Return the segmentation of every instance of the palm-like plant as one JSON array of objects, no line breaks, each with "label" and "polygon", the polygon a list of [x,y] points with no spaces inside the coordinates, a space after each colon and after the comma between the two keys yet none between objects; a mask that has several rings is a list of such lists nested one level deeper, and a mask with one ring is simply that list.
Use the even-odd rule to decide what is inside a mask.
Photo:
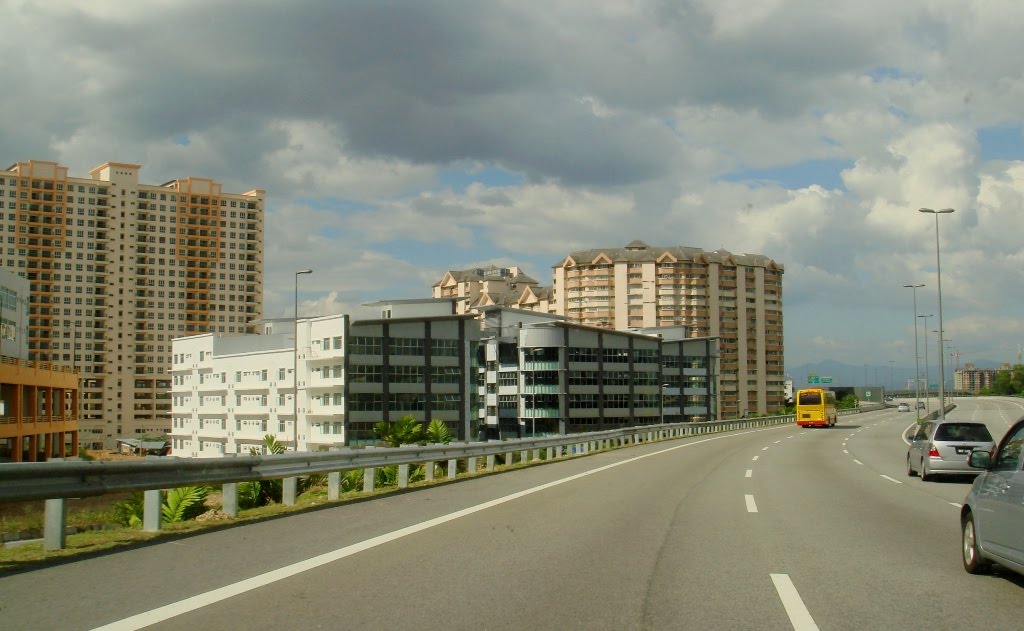
[{"label": "palm-like plant", "polygon": [[168,491],[161,507],[162,522],[168,523],[185,521],[194,518],[205,511],[205,502],[210,491],[209,487],[203,486],[178,487]]},{"label": "palm-like plant", "polygon": [[426,431],[425,436],[428,443],[447,444],[451,442],[452,437],[451,432],[446,423],[439,419],[433,419],[430,423]]},{"label": "palm-like plant", "polygon": [[406,415],[393,422],[381,421],[374,426],[374,431],[377,438],[391,447],[396,447],[406,444],[418,444],[424,440],[424,432],[422,424],[411,415]]}]

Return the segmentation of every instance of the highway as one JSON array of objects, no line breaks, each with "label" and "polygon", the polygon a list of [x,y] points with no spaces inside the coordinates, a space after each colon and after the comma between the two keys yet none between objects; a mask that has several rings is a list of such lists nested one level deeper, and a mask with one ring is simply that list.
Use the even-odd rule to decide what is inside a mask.
[{"label": "highway", "polygon": [[[41,629],[209,629],[943,629],[978,622],[991,630],[1024,627],[1024,579],[1008,572],[976,577],[964,573],[959,554],[959,507],[970,479],[926,481],[906,476],[903,434],[915,416],[890,410],[841,417],[835,429],[805,429],[789,426],[655,443],[323,509],[0,577],[0,629]],[[986,421],[997,440],[1024,411],[1017,399],[959,399],[950,417]]]}]

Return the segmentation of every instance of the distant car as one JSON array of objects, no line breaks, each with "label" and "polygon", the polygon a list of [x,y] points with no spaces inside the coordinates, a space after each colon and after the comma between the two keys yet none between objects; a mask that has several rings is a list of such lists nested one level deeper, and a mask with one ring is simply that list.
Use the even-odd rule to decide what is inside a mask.
[{"label": "distant car", "polygon": [[920,475],[922,480],[927,480],[935,475],[944,474],[969,475],[979,471],[968,464],[968,458],[973,450],[990,451],[994,445],[994,441],[987,427],[981,423],[960,421],[947,419],[927,421],[920,424],[911,441],[906,460],[908,476]]},{"label": "distant car", "polygon": [[919,409],[925,409],[926,407],[925,402],[923,401],[918,401],[916,404],[916,408]]},{"label": "distant car", "polygon": [[909,412],[910,408],[909,404],[905,403],[900,403],[897,408],[898,412]]},{"label": "distant car", "polygon": [[964,501],[961,511],[962,557],[965,570],[972,574],[983,573],[993,561],[1018,573],[1024,574],[1024,473],[1022,467],[1024,444],[1024,417],[1009,430],[993,453],[975,449],[970,455],[968,465],[981,470]]}]

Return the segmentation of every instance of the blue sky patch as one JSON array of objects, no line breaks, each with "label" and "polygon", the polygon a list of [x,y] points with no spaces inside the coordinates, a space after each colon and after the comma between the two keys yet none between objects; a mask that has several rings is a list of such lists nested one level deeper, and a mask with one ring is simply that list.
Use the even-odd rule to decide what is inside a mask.
[{"label": "blue sky patch", "polygon": [[443,188],[449,188],[456,192],[464,192],[468,185],[475,183],[480,183],[487,186],[516,186],[522,184],[525,180],[521,175],[501,168],[493,167],[465,169],[454,166],[439,170],[438,179]]},{"label": "blue sky patch", "polygon": [[764,169],[747,169],[731,173],[721,178],[726,181],[756,183],[774,183],[790,190],[806,188],[811,185],[816,184],[828,189],[845,189],[840,172],[853,166],[853,161],[842,159],[823,159],[806,161],[790,165]]},{"label": "blue sky patch", "polygon": [[1024,132],[1020,126],[1005,125],[978,129],[977,138],[981,149],[980,153],[982,161],[999,160],[1024,160]]}]

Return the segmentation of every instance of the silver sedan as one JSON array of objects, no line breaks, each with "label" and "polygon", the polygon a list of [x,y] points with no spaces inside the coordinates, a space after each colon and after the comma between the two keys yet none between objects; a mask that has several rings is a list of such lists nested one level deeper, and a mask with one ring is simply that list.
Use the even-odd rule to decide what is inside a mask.
[{"label": "silver sedan", "polygon": [[985,425],[981,423],[946,419],[926,421],[920,424],[916,432],[911,438],[906,460],[908,476],[920,475],[922,480],[927,480],[935,475],[942,474],[969,475],[978,473],[978,469],[971,468],[967,460],[972,451],[977,450],[989,452],[995,447],[993,438]]}]

